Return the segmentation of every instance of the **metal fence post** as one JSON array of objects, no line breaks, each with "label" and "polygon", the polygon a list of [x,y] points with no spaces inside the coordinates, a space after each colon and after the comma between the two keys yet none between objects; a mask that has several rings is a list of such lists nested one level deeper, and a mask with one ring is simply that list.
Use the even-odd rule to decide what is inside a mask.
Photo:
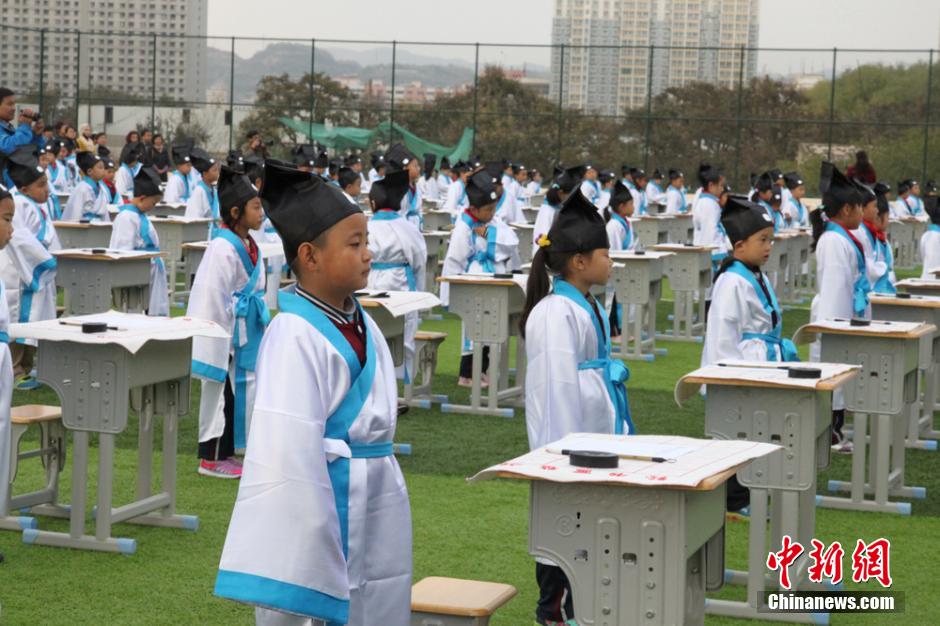
[{"label": "metal fence post", "polygon": [[81,70],[81,32],[77,30],[75,31],[77,40],[76,53],[77,62],[76,67],[75,99],[75,112],[74,119],[77,121],[79,113],[80,102]]},{"label": "metal fence post", "polygon": [[652,85],[653,67],[655,51],[655,46],[650,44],[649,49],[647,76],[647,90],[646,113],[646,123],[644,153],[644,169],[648,171],[649,167],[650,146],[652,126]]},{"label": "metal fence post", "polygon": [[559,48],[560,52],[559,73],[557,112],[557,133],[556,156],[556,163],[561,163],[562,136],[563,132],[563,101],[564,79],[565,55],[565,44],[561,43]]},{"label": "metal fence post", "polygon": [[149,127],[153,130],[155,123],[156,86],[157,64],[157,35],[155,32],[152,36],[152,71],[151,102],[151,110]]},{"label": "metal fence post", "polygon": [[740,49],[739,69],[737,91],[736,120],[736,131],[734,173],[734,182],[737,183],[739,174],[739,168],[741,157],[742,112],[743,108],[743,84],[745,56],[745,47],[743,44]]},{"label": "metal fence post", "polygon": [[310,76],[309,89],[310,105],[309,112],[308,139],[312,140],[312,133],[315,111],[315,78],[316,62],[315,60],[316,40],[314,37],[311,41],[311,55]]},{"label": "metal fence post", "polygon": [[927,73],[927,85],[925,109],[924,126],[923,160],[922,165],[922,176],[921,180],[926,180],[927,176],[927,169],[929,142],[930,122],[930,116],[932,81],[933,49],[929,49]]},{"label": "metal fence post", "polygon": [[229,118],[229,132],[228,149],[231,150],[232,148],[234,128],[234,87],[235,65],[235,58],[236,38],[232,36],[231,41],[230,67],[229,102],[228,110]]},{"label": "metal fence post", "polygon": [[391,90],[390,113],[389,136],[389,144],[394,143],[394,128],[395,98],[396,70],[396,64],[397,42],[393,40],[392,45],[392,56],[391,79]]},{"label": "metal fence post", "polygon": [[474,82],[473,102],[472,123],[473,134],[471,144],[471,153],[475,153],[476,149],[477,129],[478,99],[479,71],[479,53],[480,45],[477,41],[475,45],[475,59]]},{"label": "metal fence post", "polygon": [[[40,29],[40,47],[39,70],[38,101],[38,109],[41,114],[44,110],[44,80],[45,58],[45,37],[46,29]],[[53,120],[47,120],[50,122]]]},{"label": "metal fence post", "polygon": [[834,125],[834,113],[836,82],[836,74],[837,48],[833,47],[831,81],[830,106],[829,117],[828,140],[827,160],[831,161],[832,157],[832,149]]}]

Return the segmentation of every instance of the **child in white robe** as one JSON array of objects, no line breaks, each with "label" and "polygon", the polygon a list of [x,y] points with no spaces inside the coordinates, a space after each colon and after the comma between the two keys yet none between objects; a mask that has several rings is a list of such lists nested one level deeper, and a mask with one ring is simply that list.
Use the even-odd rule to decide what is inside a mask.
[{"label": "child in white robe", "polygon": [[937,208],[937,196],[928,196],[925,206],[930,222],[927,229],[921,237],[919,244],[920,254],[922,261],[922,279],[935,279],[936,277],[931,270],[940,269],[940,212]]},{"label": "child in white robe", "polygon": [[658,213],[665,212],[665,208],[667,204],[667,198],[665,189],[663,187],[663,175],[659,169],[654,169],[653,173],[648,182],[645,189],[647,206],[647,210],[650,211],[650,205],[657,205],[661,208],[654,210]]},{"label": "child in white robe", "polygon": [[[634,232],[630,223],[630,219],[634,213],[633,202],[633,197],[629,189],[618,179],[611,195],[611,203],[605,210],[604,214],[607,221],[606,229],[608,236],[611,251],[628,251],[635,250],[639,241]],[[623,328],[622,306],[618,303],[613,289],[613,285],[609,283],[605,295],[605,309],[610,322],[612,340],[615,344],[620,341]],[[628,311],[628,319],[633,319],[633,306]]]},{"label": "child in white robe", "polygon": [[670,169],[668,174],[669,178],[669,184],[666,190],[665,197],[666,207],[665,214],[670,215],[679,215],[687,213],[690,208],[686,200],[684,182],[684,175],[680,170]]},{"label": "child in white robe", "polygon": [[[48,196],[48,185],[45,171],[40,165],[31,145],[26,145],[16,149],[8,158],[8,174],[18,190],[14,194],[15,210],[13,221],[14,233],[7,251],[19,277],[11,318],[23,323],[56,318],[56,258],[50,253],[62,249],[53,223]],[[10,346],[17,389],[28,390],[38,387],[39,383],[32,374],[33,363],[37,345],[35,340],[18,340]]]},{"label": "child in white robe", "polygon": [[456,222],[458,218],[469,206],[466,188],[467,181],[470,175],[470,169],[468,165],[462,161],[459,161],[453,165],[453,171],[455,175],[454,179],[447,189],[447,194],[442,209],[450,213],[452,221]]},{"label": "child in white robe", "polygon": [[411,519],[406,485],[392,450],[397,418],[397,388],[391,354],[376,324],[357,302],[354,293],[366,287],[370,266],[367,221],[358,205],[349,202],[336,187],[268,161],[263,189],[269,216],[284,241],[289,264],[298,279],[297,287],[280,292],[280,311],[267,330],[259,352],[257,398],[244,469],[217,576],[215,594],[255,606],[256,624],[284,626],[327,624],[408,626],[411,619],[410,599],[412,560]]},{"label": "child in white robe", "polygon": [[589,163],[584,166],[585,167],[580,188],[582,194],[596,207],[602,209],[604,206],[599,204],[601,200],[601,187],[598,181],[599,172],[594,165]]},{"label": "child in white robe", "polygon": [[399,211],[405,219],[420,231],[423,223],[421,194],[416,185],[417,180],[420,176],[421,172],[419,161],[403,144],[398,143],[391,146],[384,156],[385,170],[385,176],[400,171],[407,171],[409,180],[407,192],[401,200]]},{"label": "child in white robe", "polygon": [[538,248],[538,241],[542,235],[546,235],[553,224],[562,205],[566,198],[581,184],[585,169],[582,165],[556,171],[556,176],[546,193],[543,203],[539,209],[533,229],[532,250],[533,257]]},{"label": "child in white robe", "polygon": [[221,165],[204,150],[200,148],[194,148],[190,153],[190,161],[194,170],[200,173],[201,179],[192,190],[190,197],[186,204],[185,217],[190,218],[207,218],[212,220],[209,231],[209,238],[211,239],[221,219],[221,212],[218,191],[215,185],[219,178]]},{"label": "child in white robe", "polygon": [[247,177],[226,167],[221,173],[220,202],[224,208],[221,223],[207,249],[196,273],[187,309],[187,316],[215,321],[231,335],[231,339],[195,338],[193,344],[192,374],[202,381],[199,415],[199,474],[217,478],[238,478],[241,474],[241,463],[235,455],[245,449],[252,418],[255,392],[255,366],[260,340],[269,319],[269,312],[264,302],[265,280],[264,258],[249,231],[260,228],[264,214],[257,192]]},{"label": "child in white robe", "polygon": [[81,221],[106,223],[111,221],[109,210],[110,191],[101,182],[105,174],[105,165],[101,158],[90,152],[81,152],[76,157],[77,165],[82,177],[71,193],[62,216],[62,221],[77,222]]},{"label": "child in white robe", "polygon": [[171,204],[186,203],[192,194],[193,188],[191,177],[192,167],[189,153],[192,148],[190,144],[173,145],[171,151],[174,165],[174,169],[168,178],[163,197],[164,202]]},{"label": "child in white robe", "polygon": [[[398,208],[408,189],[408,175],[406,171],[397,171],[374,183],[370,191],[373,214],[368,224],[369,240],[369,249],[372,256],[372,264],[368,284],[370,290],[424,291],[427,254],[426,242],[422,234],[398,212]],[[398,376],[408,383],[414,375],[415,335],[419,324],[417,311],[405,315],[404,328],[404,362]]]},{"label": "child in white robe", "polygon": [[[0,280],[0,529],[20,530],[21,526],[16,516],[11,516],[12,511],[6,510],[6,504],[9,493],[11,459],[11,422],[10,411],[14,381],[8,335],[10,319],[6,293],[3,283]],[[12,195],[0,185],[0,251],[6,248],[12,238],[15,207]],[[0,552],[0,562],[4,557]]]},{"label": "child in white robe", "polygon": [[[160,252],[159,236],[155,228],[149,221],[148,214],[162,198],[159,176],[152,167],[142,167],[134,179],[134,197],[129,203],[123,204],[114,220],[109,248],[119,250]],[[151,260],[150,277],[150,293],[147,311],[150,316],[169,316],[168,285],[165,263],[160,256]]]},{"label": "child in white robe", "polygon": [[131,199],[133,196],[133,180],[141,167],[139,160],[141,153],[141,146],[139,144],[125,146],[121,155],[121,164],[115,176],[115,185],[119,196],[123,199]]},{"label": "child in white robe", "polygon": [[[518,238],[513,230],[495,216],[497,193],[497,188],[490,173],[482,170],[472,175],[467,184],[469,208],[461,214],[452,232],[442,268],[442,276],[448,276],[469,273],[502,273],[509,272],[518,267]],[[472,346],[462,327],[462,352],[458,385],[468,387],[472,384]],[[442,282],[440,291],[442,303],[446,306],[449,302],[449,285]],[[481,371],[486,372],[488,368],[488,352],[485,348]]]},{"label": "child in white robe", "polygon": [[787,221],[788,228],[805,228],[809,227],[809,211],[802,201],[806,194],[806,189],[805,184],[801,176],[796,172],[790,172],[784,175],[784,178],[788,192],[783,208]]},{"label": "child in white robe", "polygon": [[712,250],[712,263],[713,273],[717,273],[718,267],[730,251],[730,243],[721,223],[721,207],[719,203],[719,198],[724,188],[724,177],[718,169],[707,164],[700,164],[698,176],[702,189],[693,207],[693,243],[696,245],[716,247]]},{"label": "child in white robe", "polygon": [[[830,163],[822,162],[820,178],[823,206],[811,212],[810,219],[813,229],[813,248],[816,258],[817,293],[811,302],[810,321],[833,319],[871,318],[871,307],[868,296],[871,286],[868,278],[866,261],[862,244],[852,233],[862,222],[861,195],[857,186]],[[833,393],[833,444],[839,452],[849,452],[852,448],[851,441],[844,440],[842,433],[845,414],[844,394],[839,389]],[[820,361],[821,344],[817,341],[810,346],[811,361]]]},{"label": "child in white robe", "polygon": [[[634,434],[635,429],[631,420],[625,384],[630,373],[622,361],[610,358],[611,343],[610,332],[602,306],[590,293],[591,287],[608,283],[612,264],[608,252],[609,243],[603,219],[580,191],[575,191],[565,202],[553,227],[540,240],[540,248],[533,258],[521,323],[528,363],[525,384],[526,427],[530,449],[540,448],[572,433]],[[568,624],[575,619],[570,583],[561,568],[546,559],[536,558],[536,575],[540,595],[536,608],[536,621],[540,624]]]}]

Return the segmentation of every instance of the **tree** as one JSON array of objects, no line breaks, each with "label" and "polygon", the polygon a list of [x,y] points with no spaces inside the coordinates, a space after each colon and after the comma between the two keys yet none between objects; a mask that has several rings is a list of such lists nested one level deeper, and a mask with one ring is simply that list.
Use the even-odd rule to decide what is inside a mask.
[{"label": "tree", "polygon": [[335,125],[352,125],[355,118],[354,112],[355,104],[354,97],[348,89],[321,73],[312,74],[306,73],[297,80],[293,80],[286,74],[264,77],[259,81],[256,94],[256,108],[240,123],[239,132],[241,136],[252,130],[259,131],[266,140],[274,140],[281,148],[274,153],[285,154],[294,144],[307,142],[305,136],[285,127],[279,120],[284,117],[319,123],[329,122]]}]

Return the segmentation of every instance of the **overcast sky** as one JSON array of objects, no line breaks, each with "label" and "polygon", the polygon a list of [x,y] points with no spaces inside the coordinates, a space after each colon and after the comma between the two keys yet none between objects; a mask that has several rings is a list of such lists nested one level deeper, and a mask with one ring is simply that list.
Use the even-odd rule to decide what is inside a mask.
[{"label": "overcast sky", "polygon": [[[209,34],[219,36],[243,35],[268,37],[394,40],[534,44],[549,44],[554,0],[478,0],[466,3],[420,0],[393,2],[386,0],[356,0],[352,2],[279,0],[209,0]],[[760,46],[771,48],[833,48],[926,49],[940,46],[940,2],[933,0],[760,0]],[[831,53],[801,53],[761,52],[758,70],[773,73],[820,72],[831,67]],[[549,57],[545,48],[483,49],[481,61],[520,66],[527,62],[548,65]],[[926,54],[848,54],[840,55],[839,69],[867,62],[908,62],[925,58]],[[410,46],[408,51],[437,57],[473,60],[473,48],[437,48]],[[240,55],[251,55],[259,46],[242,42],[237,50]]]}]

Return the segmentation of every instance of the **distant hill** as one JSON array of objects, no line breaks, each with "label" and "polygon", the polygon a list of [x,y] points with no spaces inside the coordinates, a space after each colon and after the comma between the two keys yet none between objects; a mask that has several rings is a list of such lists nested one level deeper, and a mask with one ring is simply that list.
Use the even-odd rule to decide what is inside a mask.
[{"label": "distant hill", "polygon": [[[309,46],[291,43],[275,43],[247,58],[235,54],[234,100],[244,102],[253,101],[257,84],[263,76],[287,73],[292,78],[298,78],[310,70],[311,63]],[[400,55],[396,52],[396,83],[419,81],[428,87],[448,87],[473,81],[473,65],[449,59],[436,59],[404,52]],[[379,49],[365,50],[361,52],[362,63],[354,59],[360,53],[350,50],[334,51],[318,47],[316,53],[316,71],[332,76],[355,75],[364,80],[379,79],[390,85],[391,79],[390,51]],[[214,78],[207,88],[228,88],[232,53],[208,46],[207,53],[207,75]]]}]

